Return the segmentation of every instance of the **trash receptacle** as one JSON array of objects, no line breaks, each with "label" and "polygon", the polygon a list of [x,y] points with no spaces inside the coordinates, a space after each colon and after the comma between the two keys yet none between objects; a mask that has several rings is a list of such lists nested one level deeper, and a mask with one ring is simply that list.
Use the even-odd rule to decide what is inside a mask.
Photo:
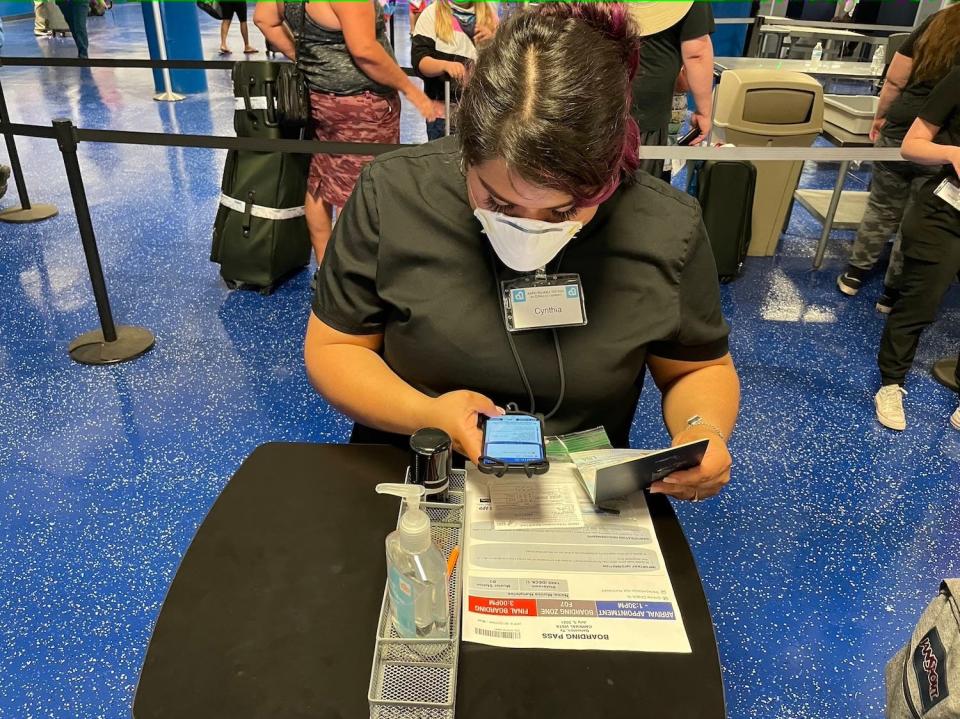
[{"label": "trash receptacle", "polygon": [[[728,70],[722,74],[715,98],[714,138],[739,146],[810,147],[823,129],[823,88],[815,79],[803,73],[767,70]],[[757,161],[757,183],[753,211],[753,233],[748,252],[751,256],[770,256],[775,254],[801,173],[803,163],[799,161]]]}]

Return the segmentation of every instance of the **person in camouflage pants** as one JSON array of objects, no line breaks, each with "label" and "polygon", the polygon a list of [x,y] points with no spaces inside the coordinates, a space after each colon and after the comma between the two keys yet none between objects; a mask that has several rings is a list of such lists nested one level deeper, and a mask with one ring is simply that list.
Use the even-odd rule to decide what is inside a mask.
[{"label": "person in camouflage pants", "polygon": [[[922,184],[938,171],[939,167],[927,167],[908,162],[875,162],[873,169],[873,175],[867,207],[853,246],[846,274],[861,280],[873,269],[891,236],[896,234],[884,282],[884,294],[877,306],[877,310],[889,312],[889,308],[899,293],[903,263],[901,246],[900,222],[907,208],[914,200]],[[874,145],[879,148],[899,147],[901,142],[888,138],[882,132]],[[851,287],[840,282],[839,287],[846,295],[856,294],[857,287],[851,291]]]}]

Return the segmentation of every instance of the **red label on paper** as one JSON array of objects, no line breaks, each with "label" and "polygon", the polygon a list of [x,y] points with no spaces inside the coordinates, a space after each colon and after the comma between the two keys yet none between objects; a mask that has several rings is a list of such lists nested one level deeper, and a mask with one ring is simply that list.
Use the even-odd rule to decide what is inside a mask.
[{"label": "red label on paper", "polygon": [[500,616],[537,616],[537,602],[533,599],[489,598],[469,596],[469,609],[472,613]]}]

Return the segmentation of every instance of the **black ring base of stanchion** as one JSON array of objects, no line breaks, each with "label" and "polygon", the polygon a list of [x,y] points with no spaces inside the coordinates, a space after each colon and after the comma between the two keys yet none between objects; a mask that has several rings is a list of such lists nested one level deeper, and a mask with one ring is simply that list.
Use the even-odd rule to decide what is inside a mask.
[{"label": "black ring base of stanchion", "polygon": [[155,346],[155,336],[147,329],[135,326],[121,326],[116,326],[117,340],[113,342],[105,342],[102,330],[96,330],[85,333],[74,340],[69,346],[69,353],[72,359],[78,363],[90,365],[101,365],[114,364],[138,358]]},{"label": "black ring base of stanchion", "polygon": [[20,207],[14,207],[3,210],[0,210],[0,222],[15,223],[31,223],[45,220],[55,216],[60,212],[53,204],[32,204],[29,209],[24,209]]},{"label": "black ring base of stanchion", "polygon": [[954,391],[960,390],[957,383],[956,378],[957,358],[953,357],[948,357],[940,360],[935,363],[932,370],[933,377],[941,384]]}]

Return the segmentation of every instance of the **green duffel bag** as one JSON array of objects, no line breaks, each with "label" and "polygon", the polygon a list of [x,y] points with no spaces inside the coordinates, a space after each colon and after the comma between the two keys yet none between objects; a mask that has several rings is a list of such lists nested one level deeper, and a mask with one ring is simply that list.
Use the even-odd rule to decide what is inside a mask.
[{"label": "green duffel bag", "polygon": [[267,295],[284,281],[309,263],[311,247],[304,211],[304,202],[310,156],[301,154],[266,153],[230,150],[228,154],[224,172],[220,204],[214,226],[211,259],[221,265],[221,276],[231,289],[256,289]]},{"label": "green duffel bag", "polygon": [[252,137],[276,139],[281,138],[295,139],[300,137],[300,129],[284,127],[280,121],[277,110],[277,80],[282,65],[287,63],[255,61],[240,61],[235,64],[232,73],[235,101],[234,128],[238,137]]}]

